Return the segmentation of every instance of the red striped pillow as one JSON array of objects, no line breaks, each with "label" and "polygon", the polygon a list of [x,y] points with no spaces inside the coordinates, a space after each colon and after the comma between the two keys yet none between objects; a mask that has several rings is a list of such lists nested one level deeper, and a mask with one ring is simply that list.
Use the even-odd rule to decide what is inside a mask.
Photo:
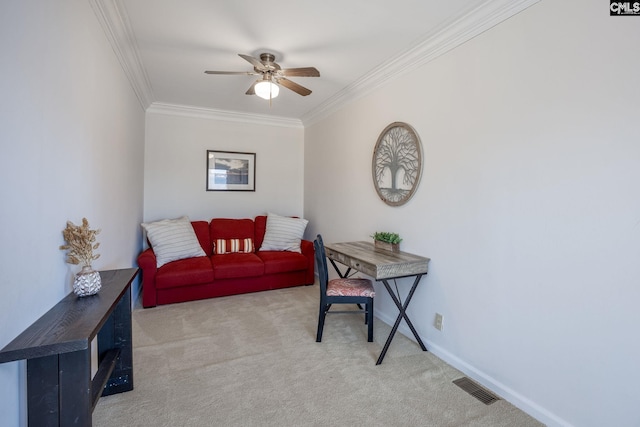
[{"label": "red striped pillow", "polygon": [[250,253],[254,252],[254,244],[252,238],[245,238],[243,239],[218,239],[214,240],[214,254],[239,253]]}]

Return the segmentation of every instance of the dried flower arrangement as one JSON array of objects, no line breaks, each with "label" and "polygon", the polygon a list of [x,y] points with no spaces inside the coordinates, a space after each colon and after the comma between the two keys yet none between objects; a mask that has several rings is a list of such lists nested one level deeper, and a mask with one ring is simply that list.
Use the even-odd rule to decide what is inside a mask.
[{"label": "dried flower arrangement", "polygon": [[87,219],[83,217],[81,226],[73,224],[71,221],[67,221],[67,227],[62,231],[66,244],[59,247],[62,250],[68,250],[66,262],[73,265],[81,264],[85,267],[90,267],[92,261],[99,258],[99,254],[93,254],[93,251],[99,247],[100,243],[94,243],[96,239],[96,235],[102,230],[99,229],[95,230],[91,230]]}]

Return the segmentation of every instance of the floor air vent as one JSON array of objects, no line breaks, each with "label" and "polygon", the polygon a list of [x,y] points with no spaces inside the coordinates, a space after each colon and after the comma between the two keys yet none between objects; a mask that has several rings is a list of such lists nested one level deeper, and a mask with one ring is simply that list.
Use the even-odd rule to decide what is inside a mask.
[{"label": "floor air vent", "polygon": [[487,405],[489,405],[500,399],[495,395],[474,382],[466,377],[462,377],[452,382],[461,388],[468,393]]}]

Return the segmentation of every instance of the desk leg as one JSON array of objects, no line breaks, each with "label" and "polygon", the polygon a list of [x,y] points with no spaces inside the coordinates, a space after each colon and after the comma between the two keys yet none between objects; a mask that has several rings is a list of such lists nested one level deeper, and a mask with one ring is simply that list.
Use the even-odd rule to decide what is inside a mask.
[{"label": "desk leg", "polygon": [[89,346],[89,349],[59,354],[60,373],[59,377],[60,391],[60,425],[61,427],[74,425],[92,427],[91,378],[91,351]]},{"label": "desk leg", "polygon": [[27,360],[28,426],[69,426],[74,425],[88,427],[92,425],[90,362],[90,348],[71,352],[31,359]]},{"label": "desk leg", "polygon": [[131,289],[129,288],[124,294],[102,328],[98,335],[98,351],[100,362],[109,350],[118,349],[120,352],[114,369],[109,379],[102,392],[102,396],[105,396],[128,391],[133,390],[133,365],[132,342],[131,299]]},{"label": "desk leg", "polygon": [[58,355],[51,355],[27,360],[27,386],[28,402],[27,406],[28,414],[28,426],[59,426],[59,412]]},{"label": "desk leg", "polygon": [[422,275],[417,275],[406,299],[403,305],[389,284],[387,280],[381,280],[399,310],[399,313],[394,324],[376,364],[377,365],[381,364],[383,360],[402,319],[403,317],[423,351],[427,351],[426,348],[405,311],[406,310],[421,279]]}]

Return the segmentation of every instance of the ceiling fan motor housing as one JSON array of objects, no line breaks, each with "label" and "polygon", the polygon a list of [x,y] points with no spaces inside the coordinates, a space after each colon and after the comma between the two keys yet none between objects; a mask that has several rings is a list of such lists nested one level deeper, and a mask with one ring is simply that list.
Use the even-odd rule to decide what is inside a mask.
[{"label": "ceiling fan motor housing", "polygon": [[262,62],[272,63],[275,61],[275,57],[273,54],[269,53],[262,53],[260,56],[260,58]]}]

